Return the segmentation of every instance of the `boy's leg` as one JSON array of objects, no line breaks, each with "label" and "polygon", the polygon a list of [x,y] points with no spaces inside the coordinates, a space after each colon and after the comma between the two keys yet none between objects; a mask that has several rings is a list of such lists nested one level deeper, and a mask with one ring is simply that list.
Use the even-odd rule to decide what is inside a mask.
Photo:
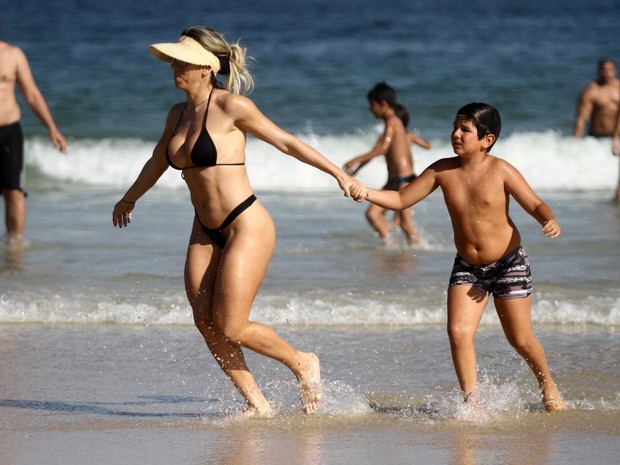
[{"label": "boy's leg", "polygon": [[373,204],[366,210],[366,217],[368,221],[373,228],[379,235],[381,239],[385,240],[389,237],[390,229],[389,224],[385,216],[385,209],[374,204]]},{"label": "boy's leg", "polygon": [[404,233],[405,233],[408,245],[415,245],[420,243],[420,239],[414,225],[413,218],[413,208],[408,208],[397,212],[397,214],[400,218],[400,226]]},{"label": "boy's leg", "polygon": [[448,331],[453,361],[460,387],[464,393],[466,400],[477,390],[477,366],[475,348],[475,335],[488,300],[488,294],[470,285],[453,285],[448,288]]},{"label": "boy's leg", "polygon": [[525,298],[505,299],[495,299],[494,303],[507,340],[524,359],[529,365],[537,379],[543,395],[543,402],[547,411],[558,411],[566,408],[558,389],[551,376],[543,346],[534,334],[531,322],[531,295]]}]

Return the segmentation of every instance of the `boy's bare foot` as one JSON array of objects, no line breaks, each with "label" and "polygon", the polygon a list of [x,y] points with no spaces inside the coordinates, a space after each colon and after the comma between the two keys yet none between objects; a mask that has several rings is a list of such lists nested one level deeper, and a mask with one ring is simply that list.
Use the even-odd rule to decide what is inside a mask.
[{"label": "boy's bare foot", "polygon": [[410,247],[418,245],[422,242],[421,241],[420,237],[416,234],[415,235],[409,236],[408,235],[407,242]]},{"label": "boy's bare foot", "polygon": [[303,411],[308,414],[315,412],[322,397],[322,386],[320,372],[320,362],[316,354],[312,353],[302,354],[304,360],[300,369],[300,375],[298,378],[300,389],[301,399]]},{"label": "boy's bare foot", "polygon": [[543,388],[542,392],[543,398],[543,404],[547,412],[556,412],[565,411],[567,407],[560,393],[555,384],[549,387]]},{"label": "boy's bare foot", "polygon": [[397,245],[397,243],[393,237],[389,234],[387,236],[383,237],[380,238],[383,243],[384,246],[389,249],[395,248]]}]

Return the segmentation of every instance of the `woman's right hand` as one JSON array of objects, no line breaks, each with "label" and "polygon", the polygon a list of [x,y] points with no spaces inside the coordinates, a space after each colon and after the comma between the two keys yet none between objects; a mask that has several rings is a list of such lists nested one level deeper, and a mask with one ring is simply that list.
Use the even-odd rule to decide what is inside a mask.
[{"label": "woman's right hand", "polygon": [[135,202],[129,202],[122,199],[115,205],[113,212],[113,225],[120,228],[127,227],[130,222],[131,224],[132,212],[135,206]]}]

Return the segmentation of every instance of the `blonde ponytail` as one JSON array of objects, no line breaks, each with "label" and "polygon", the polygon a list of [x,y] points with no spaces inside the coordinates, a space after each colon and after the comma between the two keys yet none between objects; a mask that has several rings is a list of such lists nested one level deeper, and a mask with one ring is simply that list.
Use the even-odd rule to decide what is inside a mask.
[{"label": "blonde ponytail", "polygon": [[233,93],[245,95],[250,93],[254,86],[253,79],[246,65],[246,49],[239,44],[239,42],[229,45],[221,34],[210,28],[201,26],[191,27],[183,31],[182,35],[190,37],[197,41],[207,50],[217,56],[221,65],[219,72],[222,76],[226,76],[226,89]]},{"label": "blonde ponytail", "polygon": [[244,94],[248,94],[253,90],[254,82],[246,64],[246,49],[240,46],[238,42],[230,46],[229,63],[229,72],[227,78],[227,87],[231,92]]}]

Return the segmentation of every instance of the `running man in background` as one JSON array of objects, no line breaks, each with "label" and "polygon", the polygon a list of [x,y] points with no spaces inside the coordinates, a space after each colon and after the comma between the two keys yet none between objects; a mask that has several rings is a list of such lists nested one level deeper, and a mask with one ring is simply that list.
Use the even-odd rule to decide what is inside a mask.
[{"label": "running man in background", "polygon": [[[415,178],[414,167],[409,134],[402,120],[397,114],[398,105],[394,88],[383,82],[379,82],[369,92],[367,96],[371,112],[375,117],[384,120],[384,131],[371,150],[350,160],[344,164],[344,170],[347,174],[354,175],[362,167],[374,158],[381,155],[385,156],[388,173],[388,180],[383,189],[388,190],[397,190],[405,186]],[[371,205],[366,212],[366,218],[386,245],[393,245],[393,240],[389,235],[392,228],[385,216],[387,209],[377,205]],[[408,245],[418,244],[420,240],[414,226],[411,207],[397,212],[398,224],[405,234]]]},{"label": "running man in background", "polygon": [[21,111],[16,98],[16,84],[21,91],[25,101],[35,114],[48,129],[50,138],[55,148],[66,154],[67,150],[67,142],[58,129],[47,105],[33,77],[27,57],[21,49],[8,43],[0,41],[0,187],[5,203],[6,242],[9,247],[18,247],[23,244],[26,224],[26,204],[23,183],[24,157],[24,138],[21,123]]},{"label": "running man in background", "polygon": [[[452,222],[457,253],[454,263],[447,294],[448,330],[454,367],[465,401],[478,401],[477,363],[475,348],[475,335],[491,294],[493,294],[495,307],[507,340],[525,360],[538,380],[544,407],[548,412],[565,410],[566,406],[550,372],[543,346],[534,335],[531,320],[532,280],[528,256],[521,243],[520,233],[508,213],[510,196],[514,198],[521,207],[542,225],[541,233],[553,240],[560,235],[560,227],[551,208],[535,193],[520,173],[509,163],[489,153],[501,132],[501,119],[498,111],[492,106],[482,103],[471,103],[459,109],[454,121],[451,141],[455,156],[438,160],[425,169],[416,180],[396,192],[367,189],[367,200],[382,207],[397,210],[408,208],[425,198],[440,187]],[[350,193],[355,199],[360,194],[354,190]]]},{"label": "running man in background", "polygon": [[[614,131],[612,135],[612,154],[620,158],[620,107],[619,107],[616,118],[615,127]],[[618,184],[616,189],[615,200],[616,205],[620,207],[620,169],[619,171]]]},{"label": "running man in background", "polygon": [[579,99],[573,133],[574,137],[579,138],[583,137],[586,124],[589,120],[589,127],[587,135],[594,137],[611,137],[613,133],[617,115],[620,108],[620,80],[616,78],[617,69],[613,60],[609,58],[604,58],[599,61],[598,74],[598,79],[588,84],[582,92]]}]

